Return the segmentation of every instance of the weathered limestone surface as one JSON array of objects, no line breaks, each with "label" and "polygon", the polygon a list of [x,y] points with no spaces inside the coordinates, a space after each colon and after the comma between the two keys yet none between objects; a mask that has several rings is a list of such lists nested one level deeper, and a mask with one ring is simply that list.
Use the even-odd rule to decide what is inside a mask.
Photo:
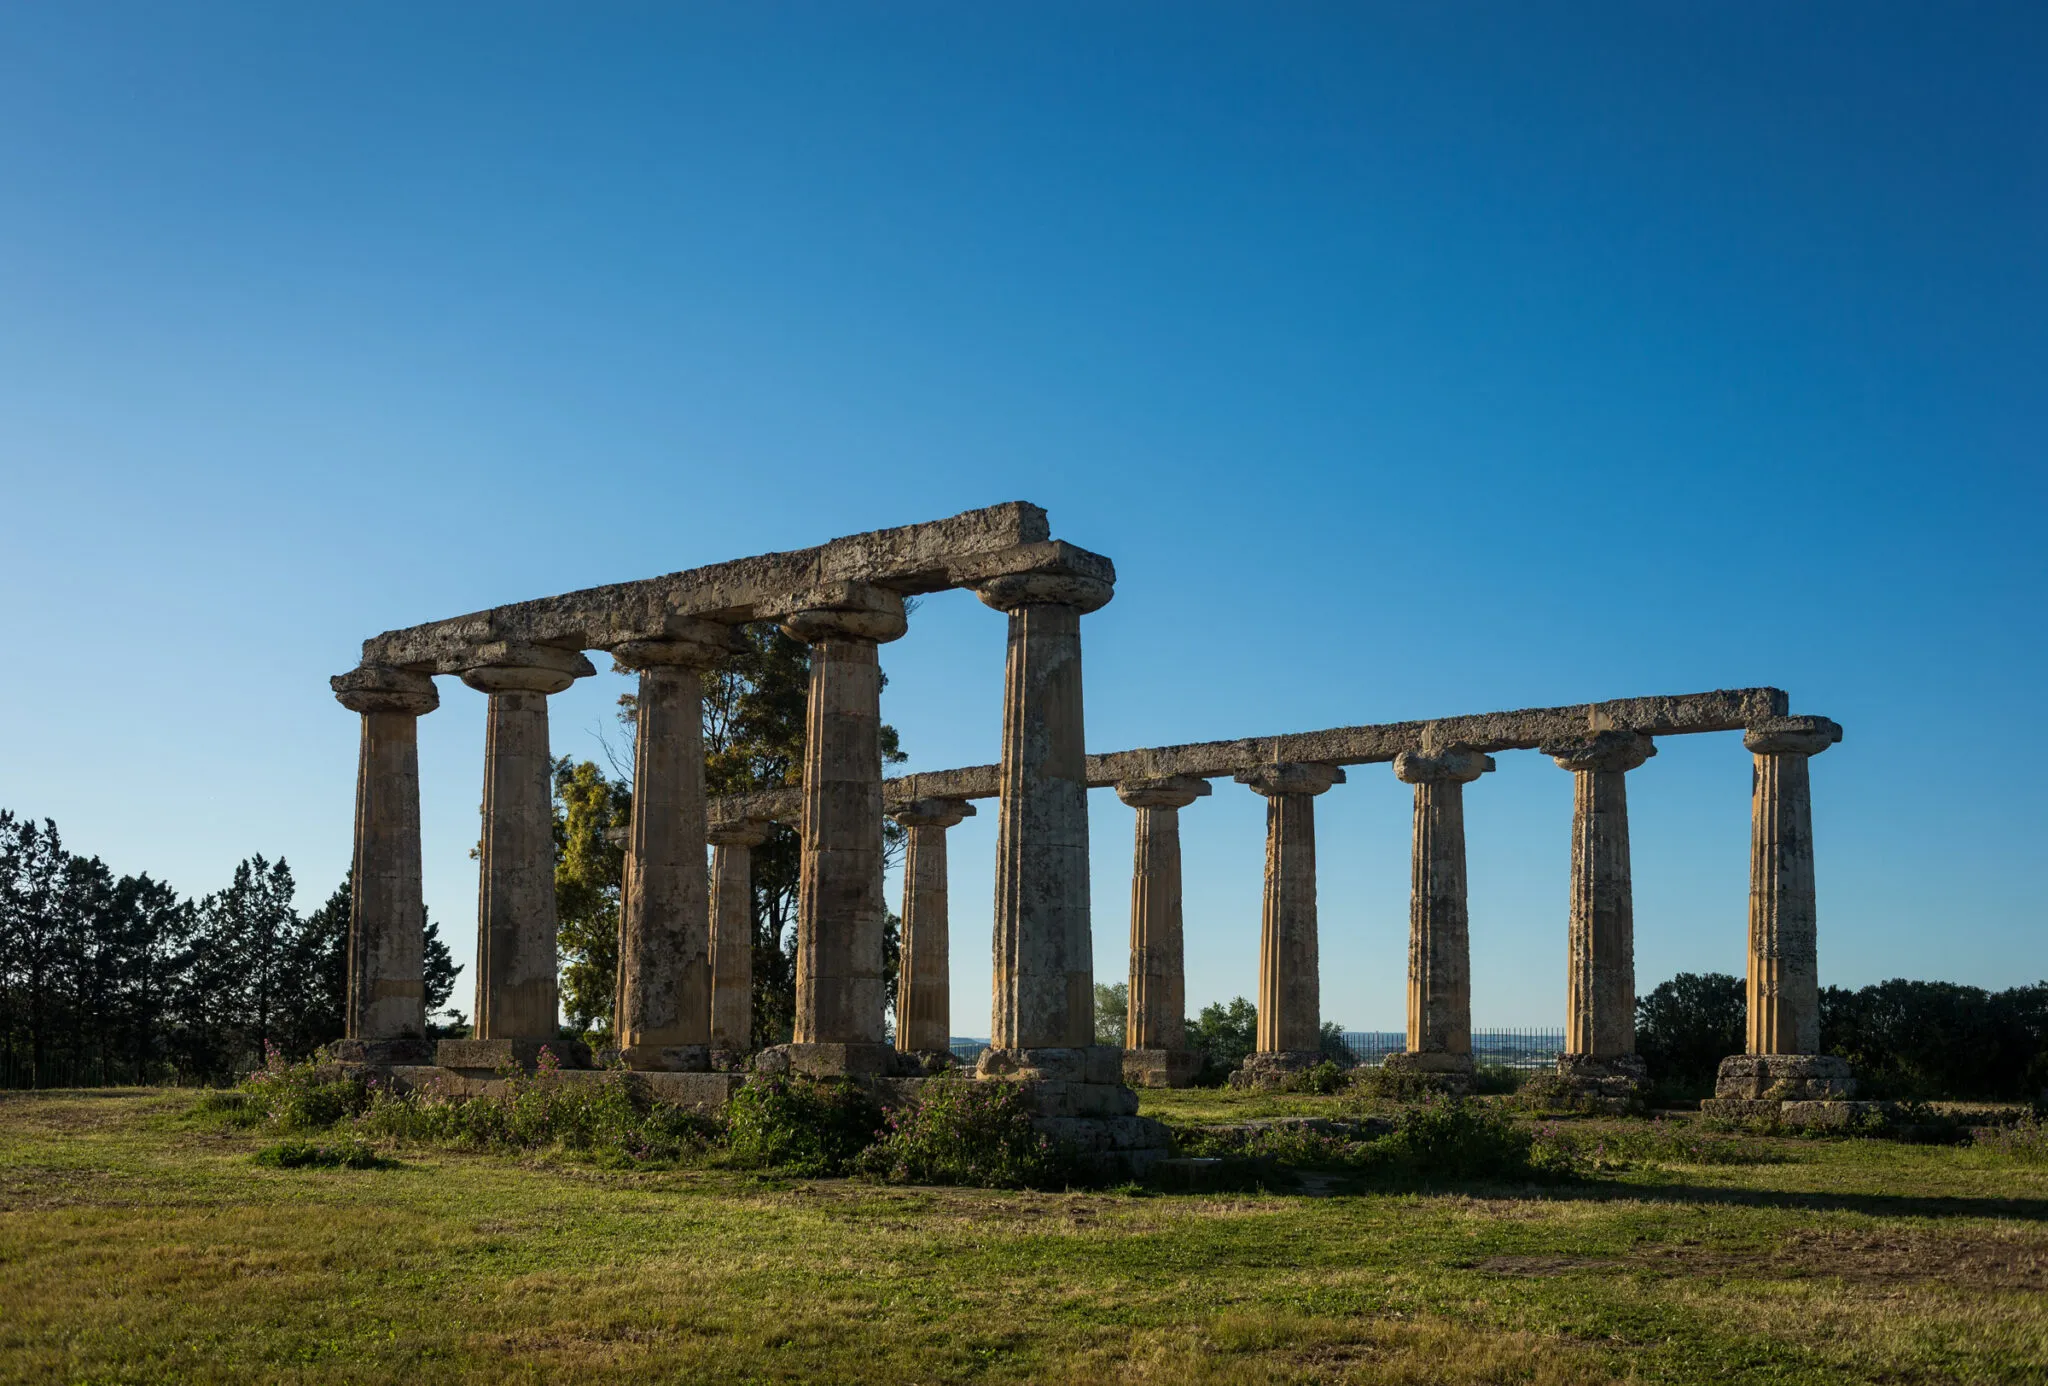
[{"label": "weathered limestone surface", "polygon": [[1137,1086],[1186,1086],[1201,1068],[1201,1056],[1188,1048],[1185,1033],[1185,983],[1179,810],[1213,791],[1204,779],[1176,778],[1127,782],[1116,787],[1121,801],[1136,810],[1128,997],[1123,1068],[1126,1080]]},{"label": "weathered limestone surface", "polygon": [[1415,787],[1407,1055],[1389,1055],[1385,1066],[1432,1072],[1459,1073],[1471,1070],[1469,927],[1465,839],[1462,800],[1463,786],[1495,768],[1491,757],[1469,748],[1453,748],[1434,753],[1403,752],[1393,760],[1397,778]]},{"label": "weathered limestone surface", "polygon": [[1267,800],[1267,843],[1262,912],[1257,1035],[1258,1064],[1247,1064],[1248,1071],[1260,1075],[1314,1065],[1320,1061],[1320,1006],[1314,816],[1314,798],[1345,778],[1343,771],[1330,765],[1289,763],[1263,766],[1235,777]]},{"label": "weathered limestone surface", "polygon": [[1721,1063],[1717,1076],[1716,1097],[1722,1099],[1788,1101],[1840,1100],[1854,1096],[1855,1081],[1847,1061],[1833,1055],[1795,1054],[1732,1056]]},{"label": "weathered limestone surface", "polygon": [[782,623],[787,634],[812,646],[804,769],[794,1045],[831,1047],[819,1054],[849,1065],[843,1073],[889,1072],[885,1034],[884,918],[879,643],[901,637],[906,627],[901,596],[883,589],[847,585],[814,607],[792,612]]},{"label": "weathered limestone surface", "polygon": [[1171,1135],[1161,1123],[1137,1116],[1138,1097],[1122,1080],[1124,1052],[1109,1046],[986,1049],[978,1062],[977,1079],[1018,1083],[1034,1114],[1033,1127],[1054,1140],[1070,1146],[1082,1163],[1099,1171],[1141,1175],[1171,1151]]},{"label": "weathered limestone surface", "polygon": [[906,830],[901,948],[899,962],[897,1048],[906,1052],[950,1052],[950,981],[947,830],[976,812],[971,804],[961,800],[929,799],[916,801],[890,815]]},{"label": "weathered limestone surface", "polygon": [[470,668],[477,647],[507,640],[570,649],[612,649],[627,641],[664,639],[699,618],[730,624],[781,618],[815,604],[810,595],[838,584],[874,584],[904,595],[944,590],[1034,571],[1082,573],[1112,583],[1115,570],[1107,559],[1051,538],[1044,510],[1027,502],[1010,502],[933,522],[848,536],[819,546],[714,564],[645,580],[621,583],[513,604],[385,633],[364,642],[362,663],[453,674]]},{"label": "weathered limestone surface", "polygon": [[463,682],[489,695],[481,856],[475,1028],[479,1040],[554,1040],[558,1030],[557,947],[547,696],[596,671],[580,653],[503,644],[485,653],[490,662],[463,672]]},{"label": "weathered limestone surface", "polygon": [[1824,717],[1777,718],[1748,730],[1744,744],[1754,755],[1748,989],[1748,1053],[1808,1056],[1819,1049],[1817,923],[1808,760],[1841,739],[1841,728]]},{"label": "weathered limestone surface", "polygon": [[752,1048],[753,938],[751,886],[751,853],[767,839],[771,825],[745,819],[714,824],[706,834],[713,847],[711,918],[711,1047],[715,1053],[741,1054]]},{"label": "weathered limestone surface", "polygon": [[345,1035],[360,1046],[376,1046],[379,1058],[425,1058],[424,923],[417,732],[417,718],[438,707],[438,695],[429,676],[382,669],[358,670],[331,680],[338,701],[362,717],[353,860]]},{"label": "weathered limestone surface", "polygon": [[1635,997],[1632,889],[1625,775],[1657,752],[1651,738],[1629,731],[1609,730],[1543,749],[1559,766],[1575,774],[1568,957],[1566,1056],[1577,1061],[1559,1070],[1568,1076],[1599,1077],[1585,1060],[1618,1060],[1635,1054]]},{"label": "weathered limestone surface", "polygon": [[[1403,752],[1426,752],[1453,745],[1482,752],[1536,748],[1611,729],[1626,729],[1652,736],[1737,730],[1784,715],[1788,695],[1774,688],[1756,688],[1639,698],[1553,708],[1526,709],[1432,720],[1347,727],[1287,735],[1128,750],[1085,757],[1085,779],[1089,787],[1110,787],[1130,781],[1176,777],[1227,778],[1274,763],[1301,762],[1344,766],[1392,761]],[[892,778],[885,783],[885,800],[891,805],[919,797],[992,798],[1000,793],[1000,766],[985,765]],[[800,798],[794,790],[772,790],[724,800],[720,812],[779,821],[794,821],[800,812]]]},{"label": "weathered limestone surface", "polygon": [[1081,615],[1105,604],[1112,594],[1111,582],[1079,568],[1065,573],[1009,577],[977,585],[982,601],[1009,614],[1000,780],[991,1043],[996,1050],[1088,1046],[1093,1040],[1093,988],[1080,628]]},{"label": "weathered limestone surface", "polygon": [[622,903],[615,1031],[625,1063],[633,1069],[703,1070],[709,1062],[712,980],[704,860],[706,820],[700,672],[714,666],[735,648],[732,628],[704,622],[659,642],[631,642],[612,652],[620,667],[639,670],[633,808],[629,829],[630,872]]}]

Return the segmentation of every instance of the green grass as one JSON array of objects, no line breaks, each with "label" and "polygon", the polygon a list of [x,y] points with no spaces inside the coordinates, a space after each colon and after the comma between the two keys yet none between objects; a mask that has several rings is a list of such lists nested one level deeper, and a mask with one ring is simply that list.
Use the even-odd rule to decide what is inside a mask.
[{"label": "green grass", "polygon": [[[192,1111],[192,1094],[129,1091],[0,1098],[0,1381],[831,1382],[1072,1381],[1115,1382],[2040,1381],[2048,1355],[2048,1167],[1990,1150],[1739,1136],[1778,1162],[1685,1162],[1686,1141],[1643,1137],[1643,1123],[1572,1123],[1634,1151],[1616,1173],[1588,1183],[1333,1196],[1004,1193],[768,1178],[718,1169],[607,1170],[561,1157],[516,1158],[385,1143],[390,1168],[269,1168],[251,1159],[276,1138]],[[1183,1122],[1334,1109],[1334,1099],[1147,1093],[1147,1110]]]}]

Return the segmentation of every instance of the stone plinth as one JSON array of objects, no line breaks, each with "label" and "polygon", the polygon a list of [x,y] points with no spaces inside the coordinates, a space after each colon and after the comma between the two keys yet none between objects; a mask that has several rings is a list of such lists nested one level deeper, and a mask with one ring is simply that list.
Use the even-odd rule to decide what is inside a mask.
[{"label": "stone plinth", "polygon": [[345,1032],[350,1041],[383,1046],[382,1053],[411,1053],[425,1046],[424,923],[417,732],[417,719],[439,706],[431,676],[372,666],[330,680],[338,701],[362,715],[352,875]]},{"label": "stone plinth", "polygon": [[[809,1043],[799,1042],[761,1049],[754,1057],[753,1071],[763,1074],[791,1073],[816,1077],[870,1077],[901,1076],[915,1069],[914,1056],[902,1055],[891,1045],[880,1041],[850,1043]],[[912,1060],[910,1069],[906,1069],[906,1060]]]},{"label": "stone plinth", "polygon": [[1319,965],[1314,817],[1314,798],[1345,779],[1344,772],[1334,766],[1290,763],[1265,766],[1236,775],[1236,779],[1267,799],[1267,836],[1262,911],[1256,1049],[1259,1056],[1320,1054]]},{"label": "stone plinth", "polygon": [[[1626,730],[1608,730],[1542,749],[1562,768],[1574,773],[1574,806],[1569,923],[1566,1056],[1596,1060],[1618,1059],[1635,1053],[1635,994],[1631,865],[1625,776],[1656,753],[1652,739]],[[1613,1086],[1610,1075],[1596,1077],[1596,1066],[1578,1065],[1571,1072],[1586,1074],[1585,1083]]]},{"label": "stone plinth", "polygon": [[1640,1056],[1633,1053],[1606,1057],[1566,1053],[1559,1056],[1557,1066],[1558,1087],[1598,1110],[1621,1112],[1639,1109],[1651,1090],[1647,1066]]},{"label": "stone plinth", "polygon": [[1815,1054],[1780,1054],[1776,1055],[1737,1055],[1723,1060],[1717,1073],[1715,1097],[1719,1099],[1788,1101],[1843,1100],[1854,1096],[1856,1084],[1848,1061],[1835,1056]]},{"label": "stone plinth", "polygon": [[948,1051],[950,1032],[950,981],[947,830],[975,812],[973,806],[962,800],[926,798],[894,811],[891,815],[906,831],[903,883],[902,931],[897,1002],[897,1049],[906,1052],[938,1053]]},{"label": "stone plinth", "polygon": [[1086,1047],[1093,1041],[1093,985],[1080,623],[1083,614],[1103,606],[1113,594],[1110,580],[1081,570],[1016,575],[977,585],[983,602],[1008,614],[994,926],[992,1045],[997,1051],[1061,1046]]},{"label": "stone plinth", "polygon": [[1415,1051],[1387,1054],[1380,1065],[1386,1071],[1418,1078],[1432,1087],[1454,1094],[1463,1094],[1471,1090],[1475,1065],[1468,1048],[1467,1052]]},{"label": "stone plinth", "polygon": [[802,788],[803,804],[794,1040],[821,1062],[837,1049],[851,1056],[865,1046],[883,1046],[885,1030],[883,855],[878,643],[901,637],[907,627],[901,597],[884,589],[844,584],[809,597],[782,620],[784,632],[812,647]]},{"label": "stone plinth", "polygon": [[701,675],[733,651],[735,638],[731,628],[708,622],[679,623],[666,640],[623,643],[612,651],[619,668],[639,671],[632,813],[629,830],[627,886],[621,904],[620,943],[614,1028],[623,1061],[633,1069],[697,1071],[708,1067],[712,981],[706,881],[703,857],[706,824]]},{"label": "stone plinth", "polygon": [[557,954],[551,762],[546,698],[596,671],[579,652],[498,642],[476,651],[477,663],[462,673],[464,683],[489,695],[481,851],[475,1021],[478,1039],[528,1039],[551,1043],[558,1030]]},{"label": "stone plinth", "polygon": [[1396,777],[1415,788],[1408,982],[1407,1052],[1410,1056],[1440,1055],[1463,1063],[1392,1065],[1425,1072],[1471,1072],[1469,927],[1465,838],[1462,799],[1463,786],[1495,768],[1491,756],[1456,747],[1431,753],[1403,752],[1392,762]]},{"label": "stone plinth", "polygon": [[984,1050],[975,1075],[980,1080],[1018,1083],[1033,1112],[1033,1128],[1067,1148],[1085,1172],[1100,1175],[1139,1176],[1171,1152],[1171,1134],[1161,1123],[1137,1116],[1138,1095],[1121,1080],[1125,1052],[1110,1046]]},{"label": "stone plinth", "polygon": [[1315,1067],[1324,1061],[1325,1057],[1319,1050],[1258,1051],[1247,1056],[1238,1069],[1229,1075],[1228,1084],[1234,1088],[1269,1089],[1283,1088],[1297,1075]]},{"label": "stone plinth", "polygon": [[711,1046],[715,1054],[741,1055],[752,1048],[753,982],[753,937],[751,871],[751,851],[766,841],[773,824],[742,819],[715,824],[706,832],[713,849],[710,913],[712,990],[711,997]]},{"label": "stone plinth", "polygon": [[563,1070],[586,1070],[592,1067],[592,1057],[587,1047],[579,1040],[518,1038],[514,1039],[447,1039],[437,1042],[434,1062],[441,1068],[469,1074],[491,1074],[511,1072],[532,1073],[539,1064],[542,1050],[547,1049]]},{"label": "stone plinth", "polygon": [[1139,1086],[1186,1086],[1202,1068],[1202,1056],[1188,1049],[1185,1034],[1185,994],[1181,856],[1178,811],[1212,791],[1205,780],[1171,776],[1165,779],[1133,781],[1116,786],[1120,800],[1136,810],[1131,916],[1131,937],[1124,1070],[1128,1080]]}]

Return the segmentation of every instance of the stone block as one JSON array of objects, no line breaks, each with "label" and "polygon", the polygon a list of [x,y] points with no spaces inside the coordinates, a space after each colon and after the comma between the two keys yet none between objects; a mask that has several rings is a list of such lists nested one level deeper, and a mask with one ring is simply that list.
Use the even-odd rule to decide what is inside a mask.
[{"label": "stone block", "polygon": [[722,1109],[745,1080],[745,1074],[734,1072],[699,1071],[641,1071],[633,1074],[631,1080],[642,1085],[654,1099],[713,1114]]},{"label": "stone block", "polygon": [[1863,1126],[1873,1120],[1891,1121],[1897,1114],[1897,1107],[1890,1102],[1862,1100],[1793,1100],[1718,1098],[1701,1102],[1703,1116],[1732,1121],[1769,1120],[1783,1126],[1805,1129],[1845,1129]]},{"label": "stone block", "polygon": [[1134,1087],[1179,1088],[1190,1086],[1202,1070],[1204,1058],[1201,1052],[1189,1050],[1148,1049],[1123,1051],[1122,1068],[1124,1081]]},{"label": "stone block", "polygon": [[1096,1045],[1085,1050],[1087,1071],[1085,1081],[1091,1084],[1107,1084],[1120,1086],[1124,1083],[1123,1072],[1123,1051],[1120,1047]]},{"label": "stone block", "polygon": [[1221,1188],[1228,1179],[1227,1162],[1219,1158],[1165,1157],[1153,1163],[1148,1176],[1162,1190],[1173,1192],[1201,1192]]},{"label": "stone block", "polygon": [[641,1072],[701,1073],[712,1070],[711,1051],[707,1045],[658,1046],[634,1045],[616,1051],[627,1068]]},{"label": "stone block", "polygon": [[856,1042],[852,1043],[811,1043],[776,1046],[761,1051],[755,1056],[754,1071],[758,1073],[792,1073],[818,1077],[879,1077],[893,1075],[898,1069],[897,1053],[892,1046],[880,1043]]},{"label": "stone block", "polygon": [[531,1072],[537,1067],[542,1049],[552,1054],[563,1070],[592,1068],[592,1056],[582,1041],[527,1039],[460,1040],[450,1039],[438,1042],[435,1058],[438,1067],[472,1074],[491,1074],[507,1071]]},{"label": "stone block", "polygon": [[1093,1046],[1086,1048],[1036,1048],[1004,1049],[990,1048],[983,1051],[977,1063],[977,1077],[1059,1081],[1079,1083],[1090,1081],[1090,1055],[1101,1046]]},{"label": "stone block", "polygon": [[434,1059],[434,1044],[420,1036],[409,1035],[377,1040],[345,1039],[331,1042],[327,1047],[329,1057],[336,1063],[380,1067],[399,1065],[431,1065]]},{"label": "stone block", "polygon": [[1728,1056],[1718,1067],[1716,1099],[1792,1101],[1838,1101],[1854,1097],[1855,1081],[1847,1061],[1832,1055],[1743,1055]]},{"label": "stone block", "polygon": [[1323,1054],[1315,1050],[1257,1052],[1248,1056],[1237,1070],[1230,1075],[1229,1082],[1233,1088],[1277,1089],[1284,1086],[1295,1075],[1315,1067],[1325,1060]]}]

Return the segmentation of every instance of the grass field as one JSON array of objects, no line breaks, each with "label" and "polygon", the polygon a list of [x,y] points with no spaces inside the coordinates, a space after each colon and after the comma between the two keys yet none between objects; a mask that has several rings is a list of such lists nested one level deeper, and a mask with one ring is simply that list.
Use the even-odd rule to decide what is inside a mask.
[{"label": "grass field", "polygon": [[[779,1180],[726,1171],[609,1172],[576,1162],[399,1149],[395,1168],[273,1170],[251,1160],[267,1137],[207,1129],[185,1117],[191,1094],[131,1090],[0,1097],[0,1381],[830,1382],[1071,1381],[1108,1382],[2048,1381],[2048,1167],[1967,1148],[1749,1138],[1732,1155],[1771,1163],[1689,1163],[1660,1157],[1581,1183],[1356,1194],[1006,1193]],[[1316,1100],[1148,1094],[1148,1111],[1181,1122],[1320,1109]]]}]

